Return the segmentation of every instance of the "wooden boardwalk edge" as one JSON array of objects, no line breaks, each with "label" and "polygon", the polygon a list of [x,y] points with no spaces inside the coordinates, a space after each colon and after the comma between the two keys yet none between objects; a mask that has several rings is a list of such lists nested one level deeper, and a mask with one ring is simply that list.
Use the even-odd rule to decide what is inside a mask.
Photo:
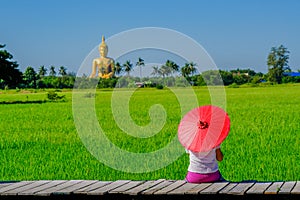
[{"label": "wooden boardwalk edge", "polygon": [[159,179],[161,180],[137,181],[126,180],[108,181],[86,180],[47,180],[31,181],[9,182],[0,182],[0,199],[17,199],[21,197],[28,197],[60,199],[65,199],[77,196],[89,199],[97,198],[101,197],[107,199],[119,197],[117,199],[154,199],[156,198],[173,199],[177,197],[187,199],[199,198],[199,196],[222,197],[241,199],[253,198],[255,195],[265,199],[276,199],[280,198],[297,199],[300,197],[300,181],[272,182],[243,182],[239,183],[227,182],[209,183],[195,184],[187,183],[182,180],[169,180]]}]

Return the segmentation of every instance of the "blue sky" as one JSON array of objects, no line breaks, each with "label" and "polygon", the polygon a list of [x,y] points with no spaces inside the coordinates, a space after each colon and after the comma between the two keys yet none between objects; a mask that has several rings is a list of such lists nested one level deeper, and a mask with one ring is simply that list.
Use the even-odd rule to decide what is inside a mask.
[{"label": "blue sky", "polygon": [[0,44],[6,44],[6,48],[14,57],[23,72],[27,66],[32,66],[37,69],[42,65],[48,66],[53,65],[58,67],[63,65],[70,71],[76,72],[89,52],[102,41],[100,36],[104,35],[108,38],[123,31],[135,28],[148,27],[160,27],[175,30],[187,35],[195,40],[205,48],[220,69],[226,70],[239,68],[243,69],[250,68],[258,72],[267,72],[266,60],[271,47],[283,44],[290,52],[290,67],[294,70],[300,69],[300,1],[296,0],[193,0],[176,0],[130,0],[124,1],[110,0],[106,1],[94,0],[69,0],[0,0],[1,19]]}]

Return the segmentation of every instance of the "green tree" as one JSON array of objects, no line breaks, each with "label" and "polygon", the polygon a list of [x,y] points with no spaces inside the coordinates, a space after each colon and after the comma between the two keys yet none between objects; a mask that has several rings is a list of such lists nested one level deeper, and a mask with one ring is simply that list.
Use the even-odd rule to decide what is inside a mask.
[{"label": "green tree", "polygon": [[271,82],[279,83],[279,85],[282,81],[283,76],[283,72],[288,69],[289,69],[288,63],[289,55],[290,52],[287,49],[287,48],[282,45],[278,46],[280,47],[273,47],[271,48],[271,52],[269,53],[267,61],[268,69],[268,80]]},{"label": "green tree", "polygon": [[204,80],[206,84],[207,85],[222,85],[224,84],[220,73],[219,70],[207,70],[209,71],[205,71],[201,73]]},{"label": "green tree", "polygon": [[249,76],[248,76],[244,74],[237,74],[239,75],[234,75],[233,78],[233,82],[239,85],[240,85],[250,82]]},{"label": "green tree", "polygon": [[189,66],[188,63],[184,63],[186,64],[181,68],[181,73],[184,78],[188,79],[190,74]]},{"label": "green tree", "polygon": [[123,70],[122,65],[118,62],[117,62],[114,67],[115,68],[114,71],[116,75],[120,75]]},{"label": "green tree", "polygon": [[165,66],[169,68],[171,73],[173,74],[174,72],[178,72],[179,70],[179,66],[174,62],[170,60],[167,60],[165,64]]},{"label": "green tree", "polygon": [[13,56],[8,52],[5,50],[1,50],[6,46],[0,44],[0,72],[1,70],[0,77],[0,88],[4,88],[6,86],[11,87],[15,87],[22,82],[22,72],[19,71],[18,66],[19,66],[16,61],[12,61]]},{"label": "green tree", "polygon": [[55,67],[53,66],[52,66],[51,65],[49,74],[52,78],[53,77],[56,75]]},{"label": "green tree", "polygon": [[127,74],[128,78],[130,75],[130,73],[132,69],[133,65],[130,61],[131,60],[128,60],[123,64],[124,70]]},{"label": "green tree", "polygon": [[172,70],[169,66],[165,65],[162,65],[159,70],[161,75],[163,76],[163,78],[170,75],[172,71]]},{"label": "green tree", "polygon": [[193,62],[189,62],[188,64],[189,68],[189,70],[192,76],[197,72],[197,67],[196,69],[197,64]]},{"label": "green tree", "polygon": [[41,66],[40,67],[38,73],[39,77],[43,78],[46,74],[47,73],[47,69],[43,66],[45,65]]},{"label": "green tree", "polygon": [[144,60],[143,59],[139,57],[137,63],[136,61],[136,66],[139,66],[140,70],[140,78],[142,78],[142,66],[145,66]]},{"label": "green tree", "polygon": [[171,62],[171,67],[173,71],[174,72],[178,72],[179,70],[179,65],[172,61]]},{"label": "green tree", "polygon": [[234,80],[233,76],[231,72],[225,71],[220,70],[219,72],[221,76],[224,83],[224,85],[229,85],[233,83],[234,81]]},{"label": "green tree", "polygon": [[23,75],[23,79],[25,84],[27,88],[36,88],[36,85],[37,75],[34,69],[35,68],[33,68],[29,66],[28,66],[25,71]]},{"label": "green tree", "polygon": [[59,70],[59,75],[63,76],[63,77],[67,75],[67,69],[63,66],[61,66]]},{"label": "green tree", "polygon": [[196,85],[201,86],[205,86],[206,84],[205,80],[203,79],[202,75],[198,74],[200,75],[196,75]]},{"label": "green tree", "polygon": [[44,83],[45,75],[46,77],[47,69],[43,66],[45,65],[43,65],[39,67],[38,71],[36,84],[37,88],[44,88],[46,87]]},{"label": "green tree", "polygon": [[182,76],[183,76],[189,81],[191,81],[191,77],[189,76],[192,76],[197,72],[196,63],[190,62],[189,63],[185,63],[185,65],[181,68],[181,72]]},{"label": "green tree", "polygon": [[151,75],[156,76],[160,76],[160,71],[158,66],[153,66],[153,68],[152,66],[153,70],[151,74]]}]

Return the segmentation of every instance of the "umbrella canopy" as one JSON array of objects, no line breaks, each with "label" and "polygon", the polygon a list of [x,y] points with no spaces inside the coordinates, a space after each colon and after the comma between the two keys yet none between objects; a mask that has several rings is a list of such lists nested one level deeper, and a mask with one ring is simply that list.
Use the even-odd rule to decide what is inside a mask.
[{"label": "umbrella canopy", "polygon": [[228,114],[222,109],[216,106],[209,105],[196,108],[188,112],[182,119],[178,127],[178,138],[181,144],[187,149],[196,152],[206,152],[220,145],[228,135],[230,128],[230,120]]}]

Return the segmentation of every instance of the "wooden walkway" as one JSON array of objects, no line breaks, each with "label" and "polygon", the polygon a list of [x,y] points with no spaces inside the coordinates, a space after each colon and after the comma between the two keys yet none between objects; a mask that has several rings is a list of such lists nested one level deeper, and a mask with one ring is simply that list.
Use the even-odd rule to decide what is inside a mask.
[{"label": "wooden walkway", "polygon": [[300,181],[276,182],[239,182],[241,183],[226,182],[194,184],[188,183],[182,180],[162,180],[138,181],[121,180],[115,181],[78,180],[59,180],[49,181],[45,180],[35,181],[5,182],[0,182],[0,199],[18,199],[27,197],[30,199],[112,199],[200,199],[208,197],[210,199],[252,199],[257,197],[260,199],[299,199],[300,195]]}]

